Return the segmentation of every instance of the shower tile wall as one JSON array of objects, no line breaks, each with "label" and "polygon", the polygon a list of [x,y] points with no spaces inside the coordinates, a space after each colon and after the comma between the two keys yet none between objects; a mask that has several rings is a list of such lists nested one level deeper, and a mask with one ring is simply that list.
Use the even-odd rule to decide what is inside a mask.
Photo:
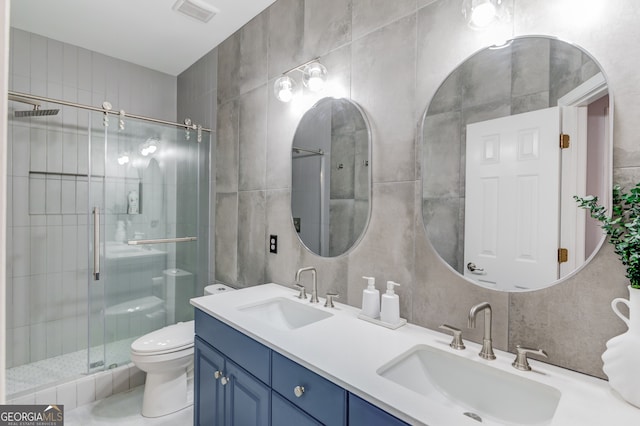
[{"label": "shower tile wall", "polygon": [[[8,160],[7,295],[7,368],[87,348],[88,249],[87,226],[87,178],[61,175],[37,175],[30,172],[86,174],[88,161],[87,138],[88,112],[64,106],[57,116],[9,120]],[[10,35],[10,90],[100,107],[104,100],[109,100],[115,108],[172,121],[176,119],[176,81],[174,77],[41,36],[12,28]],[[11,102],[12,109],[30,109],[28,105]],[[102,155],[97,149],[92,155]]]},{"label": "shower tile wall", "polygon": [[[422,115],[436,89],[446,76],[472,53],[501,39],[530,34],[546,34],[576,43],[594,55],[607,74],[615,99],[614,148],[615,181],[629,182],[640,179],[640,152],[637,141],[637,116],[640,110],[636,73],[640,66],[637,23],[637,6],[634,0],[611,1],[596,16],[576,18],[575,12],[589,12],[592,8],[570,9],[574,1],[509,0],[504,3],[515,8],[511,23],[485,32],[471,31],[462,19],[459,0],[404,0],[391,3],[383,0],[279,0],[218,46],[218,73],[210,75],[218,80],[218,133],[216,153],[216,240],[215,272],[217,280],[241,287],[271,281],[292,285],[297,267],[316,265],[321,293],[335,288],[349,304],[359,306],[363,275],[374,274],[380,283],[389,278],[400,282],[401,313],[412,322],[434,329],[443,322],[463,327],[467,311],[475,303],[486,300],[494,307],[494,341],[499,348],[513,350],[517,343],[547,349],[552,363],[602,377],[600,355],[607,339],[623,331],[623,325],[610,310],[609,303],[613,297],[626,297],[624,272],[609,247],[605,245],[593,262],[569,280],[552,288],[524,294],[499,293],[473,286],[452,272],[439,258],[428,241],[422,221],[420,158],[422,154],[416,133]],[[345,93],[364,108],[373,131],[373,193],[371,222],[360,244],[346,256],[328,259],[310,254],[299,242],[290,220],[290,145],[300,113],[273,99],[272,82],[281,72],[319,55],[333,78],[346,82]],[[267,234],[279,235],[279,254],[273,255],[264,251]],[[480,341],[482,329],[464,331],[471,340]],[[258,152],[258,147],[265,147],[257,158],[245,158],[244,151]],[[252,275],[240,273],[246,265],[251,265]],[[247,115],[247,101],[256,102]],[[246,188],[237,182],[257,184]],[[251,129],[252,138],[241,136]]]}]

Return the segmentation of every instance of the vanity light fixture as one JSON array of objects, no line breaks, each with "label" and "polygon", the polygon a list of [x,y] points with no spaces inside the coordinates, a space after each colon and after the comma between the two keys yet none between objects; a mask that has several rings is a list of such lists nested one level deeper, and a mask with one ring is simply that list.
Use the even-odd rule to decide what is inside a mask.
[{"label": "vanity light fixture", "polygon": [[463,0],[462,8],[462,12],[470,28],[478,30],[486,28],[494,22],[497,21],[503,21],[506,17],[506,11],[502,0]]},{"label": "vanity light fixture", "polygon": [[296,92],[298,86],[296,82],[289,74],[295,71],[301,72],[303,85],[313,92],[321,92],[324,88],[326,83],[327,71],[326,67],[318,61],[319,57],[290,69],[284,72],[281,77],[276,80],[274,84],[274,92],[277,99],[283,102],[288,102],[292,100]]}]

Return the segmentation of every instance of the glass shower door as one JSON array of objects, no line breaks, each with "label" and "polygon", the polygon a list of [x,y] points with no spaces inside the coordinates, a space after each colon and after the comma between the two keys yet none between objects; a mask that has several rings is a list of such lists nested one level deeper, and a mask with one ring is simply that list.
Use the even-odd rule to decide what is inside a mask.
[{"label": "glass shower door", "polygon": [[[170,324],[193,319],[193,310],[188,301],[197,294],[199,177],[200,151],[195,133],[174,127],[128,118],[122,123],[111,115],[109,126],[94,130],[92,137],[91,205],[95,256],[90,256],[98,268],[90,279],[90,339],[89,364],[90,370],[110,368],[129,362],[129,350],[131,342],[140,336]],[[93,121],[102,124],[103,116],[97,113]]]}]

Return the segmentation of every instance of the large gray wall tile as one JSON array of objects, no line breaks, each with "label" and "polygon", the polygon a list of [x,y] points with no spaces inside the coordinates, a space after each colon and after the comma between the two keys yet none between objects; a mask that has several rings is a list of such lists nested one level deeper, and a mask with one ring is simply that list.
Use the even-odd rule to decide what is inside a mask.
[{"label": "large gray wall tile", "polygon": [[415,180],[415,161],[413,157],[415,138],[415,115],[413,107],[415,92],[415,44],[406,42],[415,36],[415,16],[409,16],[352,43],[352,98],[361,105],[367,114],[371,125],[373,138],[373,182],[384,182],[410,180]]},{"label": "large gray wall tile", "polygon": [[351,18],[352,0],[305,0],[304,11],[304,47],[305,57],[309,59],[314,57],[321,56],[334,49],[342,45],[351,41]]},{"label": "large gray wall tile", "polygon": [[384,0],[353,0],[353,41],[357,39],[371,31],[386,25],[415,11],[416,9],[416,0],[398,0],[391,2]]},{"label": "large gray wall tile", "polygon": [[244,93],[266,83],[267,79],[267,55],[268,37],[267,33],[269,16],[267,11],[264,11],[240,29],[240,40],[239,87],[240,93]]},{"label": "large gray wall tile", "polygon": [[[268,77],[272,78],[280,75],[284,72],[306,61],[303,56],[304,42],[304,16],[305,4],[304,0],[282,0],[274,3],[269,9],[268,52]],[[281,30],[286,27],[286,31]]]},{"label": "large gray wall tile", "polygon": [[238,192],[228,193],[217,192],[216,196],[215,211],[215,266],[216,280],[228,284],[235,284],[237,281],[238,261],[238,216],[239,212],[238,207]]},{"label": "large gray wall tile", "polygon": [[238,191],[238,178],[239,134],[239,107],[236,99],[219,105],[218,110],[218,127],[215,144],[216,148],[215,176],[217,191],[224,192]]},{"label": "large gray wall tile", "polygon": [[263,85],[241,96],[239,100],[239,148],[238,152],[239,162],[239,177],[238,186],[239,190],[249,190],[264,189],[266,181],[267,103],[267,97],[269,93],[267,85]]},{"label": "large gray wall tile", "polygon": [[238,193],[238,232],[238,281],[242,286],[246,286],[260,284],[265,282],[265,271],[266,249],[267,245],[265,215],[266,209],[266,191],[242,191]]}]

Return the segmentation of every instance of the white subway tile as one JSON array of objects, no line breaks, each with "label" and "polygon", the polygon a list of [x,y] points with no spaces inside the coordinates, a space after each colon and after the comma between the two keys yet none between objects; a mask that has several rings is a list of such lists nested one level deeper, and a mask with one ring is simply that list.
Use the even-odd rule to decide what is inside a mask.
[{"label": "white subway tile", "polygon": [[57,395],[55,387],[45,389],[36,392],[35,395],[36,404],[55,404]]},{"label": "white subway tile", "polygon": [[113,390],[112,375],[110,371],[106,371],[95,375],[95,399],[98,400],[106,398],[113,394]]},{"label": "white subway tile", "polygon": [[29,178],[29,188],[28,192],[29,200],[29,213],[32,215],[39,215],[45,213],[46,206],[45,202],[46,198],[46,180],[41,177],[42,176],[34,175]]},{"label": "white subway tile", "polygon": [[111,370],[112,375],[113,393],[115,394],[129,390],[129,369],[128,364]]},{"label": "white subway tile", "polygon": [[132,362],[129,366],[129,383],[131,389],[145,384],[146,377],[146,373],[135,366]]},{"label": "white subway tile", "polygon": [[63,151],[62,146],[62,132],[55,130],[47,130],[47,171],[51,173],[60,173],[63,171],[62,160]]},{"label": "white subway tile", "polygon": [[80,379],[76,382],[76,392],[77,396],[76,403],[78,407],[96,401],[96,382],[95,377],[92,375],[87,377]]},{"label": "white subway tile", "polygon": [[46,330],[43,322],[39,324],[30,325],[30,362],[35,362],[47,358],[46,353]]},{"label": "white subway tile", "polygon": [[13,313],[12,318],[12,323],[13,327],[20,327],[29,325],[30,321],[30,277],[26,276],[22,277],[17,277],[13,278],[12,293],[12,299],[7,299],[11,305],[11,309]]},{"label": "white subway tile", "polygon": [[12,222],[13,226],[29,226],[29,179],[26,177],[12,177],[11,196],[10,202],[12,213]]},{"label": "white subway tile", "polygon": [[57,398],[56,400],[57,404],[63,404],[65,411],[73,409],[77,407],[77,386],[75,382],[69,382],[56,387]]},{"label": "white subway tile", "polygon": [[30,151],[29,139],[30,135],[30,130],[28,126],[16,124],[12,126],[12,148],[11,165],[12,167],[11,174],[15,176],[28,176],[30,161],[29,157]]},{"label": "white subway tile", "polygon": [[15,227],[11,229],[13,233],[12,256],[10,263],[12,264],[13,272],[13,276],[26,276],[31,274],[31,235],[29,227]]},{"label": "white subway tile", "polygon": [[30,130],[30,162],[31,171],[47,171],[47,155],[46,134],[46,130],[36,127],[32,127]]},{"label": "white subway tile", "polygon": [[31,405],[36,404],[36,397],[35,393],[30,393],[14,399],[10,401],[11,404],[24,405]]}]

